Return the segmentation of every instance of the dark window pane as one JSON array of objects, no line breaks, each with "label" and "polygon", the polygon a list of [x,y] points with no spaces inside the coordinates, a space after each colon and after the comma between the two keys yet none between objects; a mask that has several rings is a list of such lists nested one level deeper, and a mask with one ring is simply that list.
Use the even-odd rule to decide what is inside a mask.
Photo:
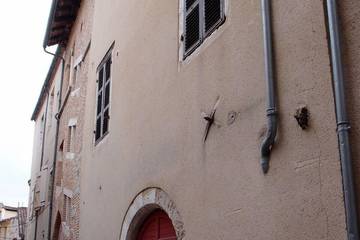
[{"label": "dark window pane", "polygon": [[186,0],[186,10],[190,10],[188,9],[193,5],[196,0]]},{"label": "dark window pane", "polygon": [[97,104],[97,115],[101,112],[102,104],[102,93],[101,91],[98,95]]},{"label": "dark window pane", "polygon": [[98,119],[97,117],[96,124],[95,139],[96,140],[98,140],[101,136],[101,115]]},{"label": "dark window pane", "polygon": [[185,36],[185,51],[187,51],[200,40],[199,18],[199,5],[197,5],[186,17],[186,24],[185,29],[186,27]]},{"label": "dark window pane", "polygon": [[205,31],[207,32],[213,28],[221,19],[221,0],[205,0]]},{"label": "dark window pane", "polygon": [[103,84],[103,68],[101,68],[101,69],[98,76],[98,90],[100,90],[102,88]]},{"label": "dark window pane", "polygon": [[111,57],[107,60],[106,65],[106,81],[110,79],[111,75]]},{"label": "dark window pane", "polygon": [[107,107],[109,103],[110,91],[110,83],[108,83],[105,88],[105,98],[104,107]]},{"label": "dark window pane", "polygon": [[109,109],[107,109],[104,113],[103,129],[103,134],[107,133],[108,131],[109,114]]}]

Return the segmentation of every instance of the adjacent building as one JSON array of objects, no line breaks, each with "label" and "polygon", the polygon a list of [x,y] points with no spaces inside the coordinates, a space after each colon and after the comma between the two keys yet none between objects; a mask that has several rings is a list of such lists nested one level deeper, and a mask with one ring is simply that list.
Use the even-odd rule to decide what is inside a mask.
[{"label": "adjacent building", "polygon": [[[114,0],[53,1],[43,48],[57,44],[58,48],[46,79],[32,118],[35,122],[34,147],[29,203],[27,239],[136,239],[140,240],[183,239],[254,239],[258,240],[313,239],[325,240],[358,239],[356,195],[360,188],[360,135],[359,94],[360,22],[360,2],[353,0],[294,1],[276,0],[178,0],[136,1]],[[348,142],[344,135],[348,135],[349,121],[352,125]],[[345,84],[345,95],[341,95],[342,79]],[[338,35],[342,43],[337,45]]]},{"label": "adjacent building", "polygon": [[8,240],[24,240],[25,238],[25,232],[27,220],[26,217],[27,210],[26,207],[13,207],[7,206],[1,203],[0,204],[0,239]]},{"label": "adjacent building", "polygon": [[[27,239],[78,239],[79,231],[80,186],[80,168],[82,145],[85,103],[87,84],[87,74],[89,62],[88,54],[90,49],[93,5],[92,1],[82,1],[67,1],[53,1],[44,42],[44,48],[47,53],[54,56],[33,114],[32,119],[35,123],[34,145],[30,187]],[[58,44],[57,51],[53,53],[47,51],[46,47]]]}]

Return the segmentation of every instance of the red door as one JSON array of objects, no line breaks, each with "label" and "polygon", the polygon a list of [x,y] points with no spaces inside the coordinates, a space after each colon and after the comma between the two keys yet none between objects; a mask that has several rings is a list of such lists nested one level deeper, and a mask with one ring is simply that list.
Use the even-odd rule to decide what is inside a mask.
[{"label": "red door", "polygon": [[171,220],[165,212],[161,210],[157,210],[151,214],[145,221],[142,226],[138,235],[137,240],[176,240],[176,234],[173,226]]}]

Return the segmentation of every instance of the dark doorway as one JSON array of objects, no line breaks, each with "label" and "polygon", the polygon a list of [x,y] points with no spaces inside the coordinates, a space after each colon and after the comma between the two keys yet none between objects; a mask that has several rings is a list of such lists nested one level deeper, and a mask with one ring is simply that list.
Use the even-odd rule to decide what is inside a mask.
[{"label": "dark doorway", "polygon": [[156,210],[147,217],[140,229],[139,233],[137,237],[137,240],[176,240],[176,234],[171,220],[165,212],[161,210]]}]

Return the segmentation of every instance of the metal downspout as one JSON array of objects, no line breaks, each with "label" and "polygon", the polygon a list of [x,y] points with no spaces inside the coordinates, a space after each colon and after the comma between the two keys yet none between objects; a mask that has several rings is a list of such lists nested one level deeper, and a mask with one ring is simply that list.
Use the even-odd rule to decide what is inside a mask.
[{"label": "metal downspout", "polygon": [[[53,163],[53,167],[52,169],[53,175],[51,179],[51,183],[50,183],[52,187],[51,189],[50,200],[49,212],[48,229],[48,240],[52,239],[51,238],[51,229],[52,215],[53,207],[54,187],[56,172],[56,163],[57,153],[58,137],[59,133],[60,119],[57,114],[55,115],[56,121],[56,128],[55,141],[54,148]],[[59,92],[58,105],[58,111],[59,113],[61,107],[62,101],[62,96],[63,80],[64,76],[65,60],[61,55],[60,56],[61,52],[60,50],[59,56],[46,50],[46,46],[44,46],[44,51],[49,54],[52,55],[57,58],[60,58],[62,63],[61,73],[60,84]]]},{"label": "metal downspout", "polygon": [[352,162],[350,145],[349,140],[349,132],[350,126],[347,115],[344,82],[344,76],[342,58],[341,52],[340,31],[339,19],[337,9],[337,4],[336,0],[327,0],[328,31],[330,38],[330,48],[332,68],[332,76],[335,107],[337,123],[337,131],[340,157],[342,172],[342,176],[346,217],[348,240],[359,240],[358,224],[354,186],[354,181],[352,169]]},{"label": "metal downspout", "polygon": [[273,51],[272,34],[271,11],[271,0],[262,0],[262,18],[263,24],[264,46],[265,75],[266,79],[267,105],[266,115],[267,117],[267,129],[266,136],[262,143],[261,148],[261,166],[264,174],[268,173],[271,150],[274,144],[277,131],[278,120],[277,116],[276,99],[274,71]]},{"label": "metal downspout", "polygon": [[43,130],[42,145],[41,152],[40,167],[40,171],[42,170],[44,154],[45,141],[46,135],[47,118],[48,110],[49,95],[49,91],[47,91],[46,94],[47,98],[46,102],[46,106],[44,120]]}]

